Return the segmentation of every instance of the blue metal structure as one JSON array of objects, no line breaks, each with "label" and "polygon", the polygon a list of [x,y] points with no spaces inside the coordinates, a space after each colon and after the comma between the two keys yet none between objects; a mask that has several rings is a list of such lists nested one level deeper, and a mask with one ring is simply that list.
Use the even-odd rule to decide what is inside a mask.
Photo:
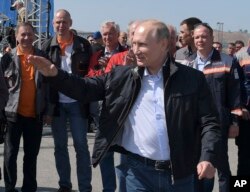
[{"label": "blue metal structure", "polygon": [[[16,1],[14,0],[1,0],[0,7],[0,13],[1,13],[5,15],[9,18],[9,21],[5,22],[4,25],[5,26],[9,27],[10,26],[15,26],[17,21],[17,12],[15,9],[11,9],[11,5]],[[44,11],[42,14],[42,22],[47,22],[47,19],[49,15],[49,30],[50,34],[53,34],[53,28],[51,25],[53,19],[54,11],[54,0],[41,0],[43,9],[46,10],[47,8],[47,11]],[[28,4],[28,10],[29,12],[31,8]]]},{"label": "blue metal structure", "polygon": [[[45,35],[47,37],[54,34],[53,29],[52,23],[54,12],[54,0],[23,0],[26,5],[25,6],[27,10],[28,15],[28,19],[36,29],[36,30],[40,32],[40,33],[38,37],[39,39],[41,34]],[[15,27],[17,22],[17,12],[15,9],[11,8],[11,5],[16,1],[14,0],[1,0],[0,5],[0,30],[3,32],[4,28],[11,27]],[[5,20],[1,19],[1,15],[3,16],[7,16],[8,20]]]}]

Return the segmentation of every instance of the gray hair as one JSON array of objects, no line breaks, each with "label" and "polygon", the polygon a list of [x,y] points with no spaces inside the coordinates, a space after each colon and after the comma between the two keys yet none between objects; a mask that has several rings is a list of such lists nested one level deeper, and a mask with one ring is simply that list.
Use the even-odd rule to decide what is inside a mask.
[{"label": "gray hair", "polygon": [[118,24],[113,21],[105,21],[105,22],[101,24],[100,32],[101,31],[102,33],[102,28],[107,27],[105,26],[110,26],[115,29],[116,32],[119,33],[120,33],[120,28]]}]

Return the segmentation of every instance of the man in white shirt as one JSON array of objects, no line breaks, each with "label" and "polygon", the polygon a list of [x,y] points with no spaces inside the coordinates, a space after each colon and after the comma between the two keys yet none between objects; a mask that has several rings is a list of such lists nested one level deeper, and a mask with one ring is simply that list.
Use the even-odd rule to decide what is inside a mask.
[{"label": "man in white shirt", "polygon": [[13,7],[17,10],[18,14],[18,23],[24,22],[25,20],[26,13],[26,9],[24,5],[24,1],[22,0],[17,0],[12,4],[12,8]]},{"label": "man in white shirt", "polygon": [[[87,138],[88,112],[88,105],[82,103],[62,93],[51,87],[50,86],[49,105],[50,112],[48,115],[47,120],[51,120],[51,125],[55,146],[55,156],[56,166],[59,177],[59,187],[58,192],[71,192],[72,187],[71,174],[70,157],[68,151],[68,123],[69,121],[69,126],[72,136],[76,153],[77,174],[79,191],[81,192],[86,191],[91,191],[92,188],[91,183],[91,169],[90,154],[88,148]],[[91,46],[88,41],[88,40],[74,34],[70,29],[72,25],[72,21],[70,13],[66,10],[62,9],[56,11],[53,22],[53,26],[56,32],[56,35],[48,40],[43,44],[43,48],[47,53],[52,62],[56,63],[57,67],[70,74],[74,74],[83,77],[87,74],[91,55]]]},{"label": "man in white shirt", "polygon": [[118,66],[108,73],[98,77],[80,79],[74,76],[70,76],[65,72],[57,68],[49,61],[43,58],[30,56],[28,60],[36,65],[39,71],[46,76],[51,76],[50,81],[51,85],[66,94],[78,100],[103,100],[102,111],[100,118],[100,126],[96,136],[92,159],[95,168],[107,152],[113,150],[125,153],[127,157],[126,186],[127,191],[149,191],[192,192],[196,191],[195,176],[200,179],[214,177],[220,140],[220,131],[216,116],[216,112],[209,89],[204,76],[201,72],[172,61],[168,54],[169,44],[169,32],[165,24],[156,20],[146,20],[136,28],[133,39],[133,49],[137,62],[137,66]]}]

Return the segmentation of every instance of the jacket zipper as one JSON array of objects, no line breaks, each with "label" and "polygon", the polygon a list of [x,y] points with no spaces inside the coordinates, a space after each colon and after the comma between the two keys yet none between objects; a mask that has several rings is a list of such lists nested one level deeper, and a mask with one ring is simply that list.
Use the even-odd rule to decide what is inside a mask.
[{"label": "jacket zipper", "polygon": [[[121,116],[124,117],[121,121],[122,122],[121,125],[123,125],[126,118],[127,118],[129,111],[129,109],[131,109],[132,104],[134,101],[135,94],[137,86],[136,81],[134,78],[135,86],[132,93],[133,93],[133,94],[130,101],[129,106],[126,108],[124,110],[123,112],[122,110]],[[126,111],[125,115],[122,115],[123,114],[125,110],[126,109],[128,110]],[[140,79],[141,81],[141,76]]]},{"label": "jacket zipper", "polygon": [[[174,173],[172,164],[171,155],[171,146],[170,147],[170,162],[171,176],[171,180],[172,186],[174,183]],[[169,80],[170,76],[169,76],[165,84],[164,90],[164,94],[166,89],[166,88],[168,85]],[[169,133],[169,129],[167,129],[168,131],[168,136],[170,136]],[[165,109],[165,111],[166,117],[167,115],[167,113]],[[167,117],[166,118],[166,124],[167,122]],[[169,141],[169,145],[171,145],[170,143]],[[166,102],[166,100],[164,101]],[[166,105],[166,103],[164,104]]]},{"label": "jacket zipper", "polygon": [[[129,109],[130,109],[133,102],[134,101],[135,91],[137,87],[136,81],[137,80],[133,79],[134,80],[136,85],[135,86],[133,90],[133,94],[131,98],[131,100],[129,104],[129,107],[125,108],[124,109],[120,114],[121,114],[120,118],[122,116],[123,118],[121,121],[121,123],[119,127],[119,130],[118,128],[116,133],[115,134],[115,135],[112,139],[112,140],[108,146],[106,148],[105,153],[103,153],[104,155],[113,143],[115,136],[117,136],[117,133],[118,132],[119,132],[119,131],[121,127],[124,123],[124,122],[128,115],[129,111]],[[127,110],[125,115],[122,115],[124,112],[126,110]],[[101,157],[100,161],[102,159]],[[141,81],[141,78],[140,79]]]}]

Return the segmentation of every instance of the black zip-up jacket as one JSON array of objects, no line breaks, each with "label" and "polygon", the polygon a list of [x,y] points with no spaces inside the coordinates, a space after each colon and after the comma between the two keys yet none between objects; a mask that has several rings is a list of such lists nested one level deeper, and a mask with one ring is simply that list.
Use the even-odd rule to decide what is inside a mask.
[{"label": "black zip-up jacket", "polygon": [[0,114],[3,109],[4,111],[4,106],[5,108],[6,103],[8,100],[8,95],[9,95],[5,80],[2,70],[2,67],[0,67]]},{"label": "black zip-up jacket", "polygon": [[238,70],[241,83],[241,92],[242,102],[245,108],[246,107],[250,112],[250,46],[246,46],[248,47],[240,48],[242,49],[238,52],[237,53],[235,57],[234,62],[237,67]]},{"label": "black zip-up jacket", "polygon": [[[163,67],[164,85],[165,109],[169,140],[172,173],[175,179],[182,178],[195,172],[198,161],[209,161],[216,167],[218,152],[221,135],[219,126],[217,122],[217,114],[208,85],[204,76],[201,72],[186,66],[172,62],[169,58]],[[144,68],[128,66],[118,66],[109,73],[97,77],[81,79],[75,76],[59,70],[57,77],[50,77],[50,82],[59,90],[63,93],[75,99],[87,102],[94,101],[103,100],[103,104],[100,119],[100,126],[96,136],[92,159],[94,167],[97,166],[107,151],[112,149],[118,142],[122,134],[124,127],[124,123],[134,102],[138,95],[141,85],[141,79],[143,74]]]},{"label": "black zip-up jacket", "polygon": [[[92,49],[90,43],[85,39],[79,36],[74,35],[73,40],[73,45],[72,49],[73,49],[71,57],[71,67],[72,73],[80,77],[85,77],[83,76],[87,75],[90,62],[90,60],[92,53]],[[43,43],[42,48],[48,55],[48,56],[52,63],[54,63],[59,69],[61,66],[61,50],[59,44],[58,44],[56,36],[54,36]],[[49,109],[48,115],[57,116],[59,115],[59,95],[57,90],[51,87],[49,87],[49,105],[48,109]],[[82,116],[85,117],[88,115],[88,106],[81,103],[81,108]]]}]

